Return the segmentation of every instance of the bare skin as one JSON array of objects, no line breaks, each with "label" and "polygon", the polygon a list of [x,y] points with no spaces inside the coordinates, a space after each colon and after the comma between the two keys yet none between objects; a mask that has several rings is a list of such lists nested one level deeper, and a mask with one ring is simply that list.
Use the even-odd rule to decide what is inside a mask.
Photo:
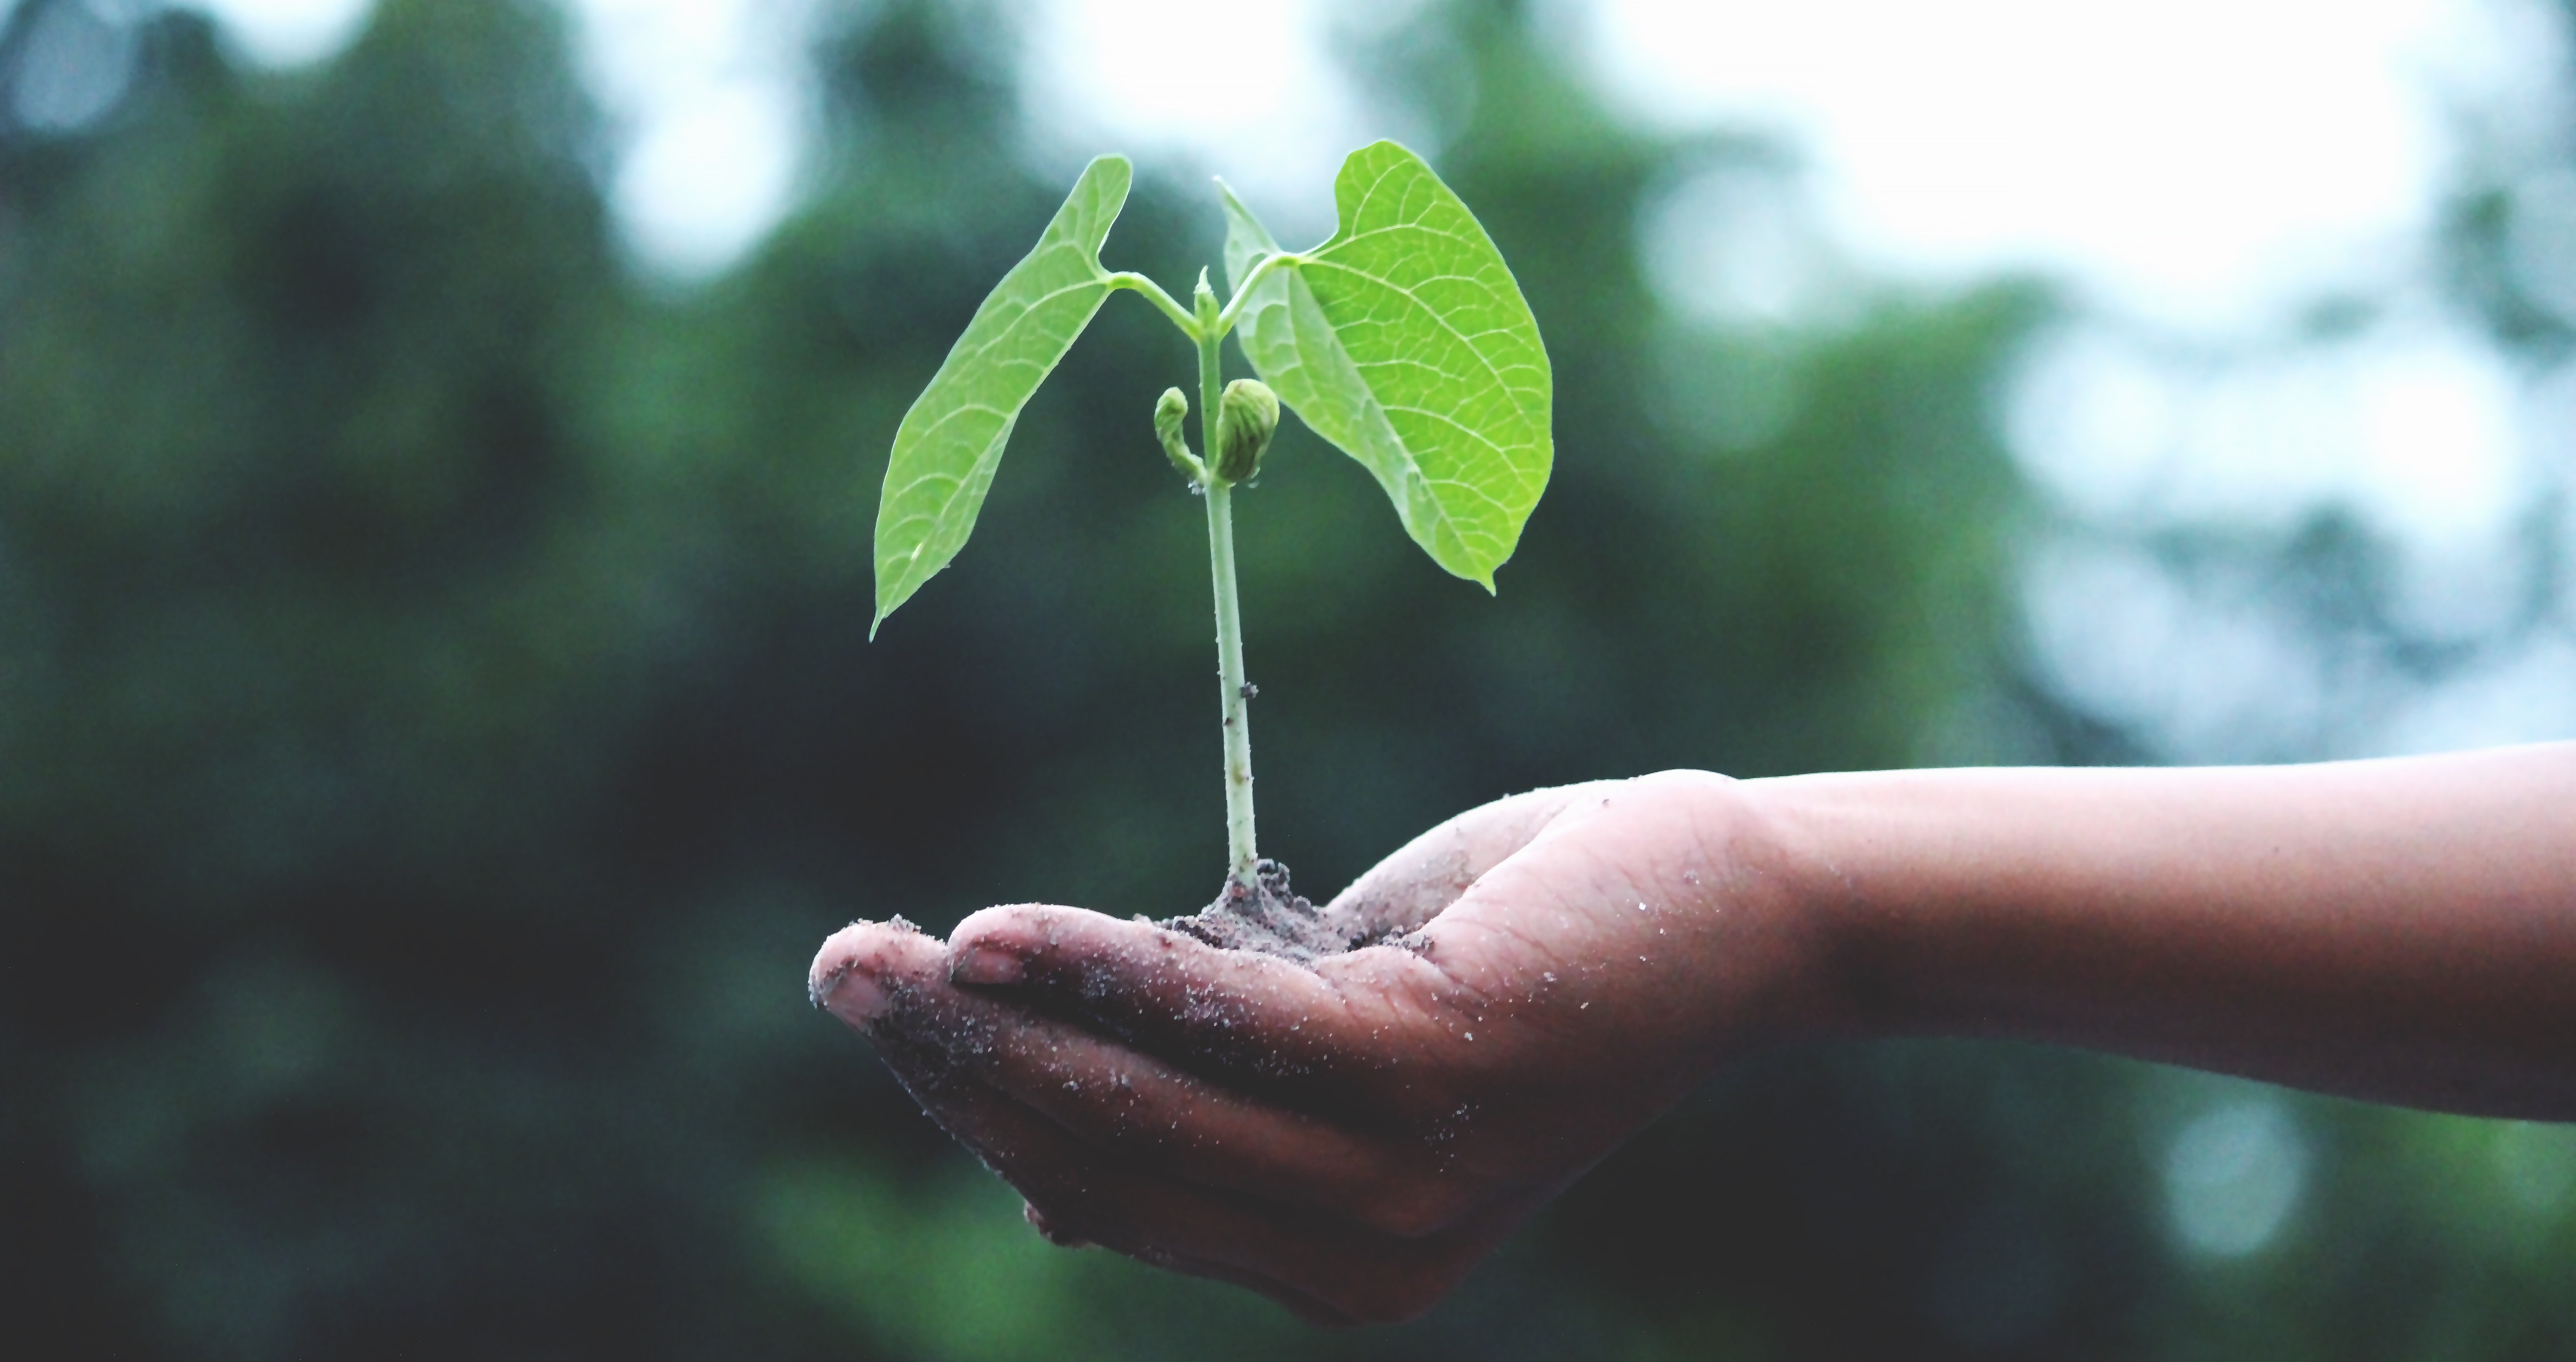
[{"label": "bare skin", "polygon": [[1393,1321],[1428,1310],[1529,1213],[1726,1060],[1767,1045],[1823,1036],[1974,1035],[2083,1046],[2429,1109],[2576,1120],[2576,743],[2443,757],[2298,767],[2136,771],[2030,769],[1837,775],[1745,782],[1686,772],[1536,792],[1475,809],[1407,844],[1326,909],[1420,929],[1413,937],[1304,965],[1215,948],[1148,925],[1071,908],[1015,905],[974,914],[944,943],[900,925],[856,924],[827,940],[811,978],[816,999],[867,1035],[925,1106],[1028,1198],[1031,1221],[1056,1242],[1091,1242],[1258,1290],[1321,1322]]}]

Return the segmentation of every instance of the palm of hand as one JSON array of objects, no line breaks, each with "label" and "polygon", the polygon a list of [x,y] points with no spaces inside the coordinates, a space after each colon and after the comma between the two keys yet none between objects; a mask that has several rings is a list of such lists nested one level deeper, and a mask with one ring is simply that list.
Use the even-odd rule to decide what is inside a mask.
[{"label": "palm of hand", "polygon": [[1076,909],[1038,906],[991,908],[962,922],[947,946],[902,926],[854,925],[828,941],[814,968],[815,997],[867,1034],[923,1106],[1028,1197],[1031,1221],[1057,1242],[1095,1241],[1155,1263],[1250,1286],[1319,1321],[1403,1319],[1430,1307],[1530,1212],[1685,1091],[1721,1057],[1800,1017],[1788,991],[1814,953],[1785,912],[1773,857],[1727,781],[1678,775],[1537,792],[1473,810],[1400,849],[1324,910],[1403,937],[1307,964],[1213,947],[1159,928]]}]

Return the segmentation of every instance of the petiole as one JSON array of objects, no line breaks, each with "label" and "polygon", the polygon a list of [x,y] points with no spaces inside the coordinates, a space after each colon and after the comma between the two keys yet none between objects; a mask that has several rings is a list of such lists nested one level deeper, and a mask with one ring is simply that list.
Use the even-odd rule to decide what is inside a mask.
[{"label": "petiole", "polygon": [[1190,311],[1178,303],[1148,277],[1132,271],[1121,271],[1107,274],[1106,281],[1111,288],[1136,291],[1157,307],[1194,341],[1201,338],[1200,324]]},{"label": "petiole", "polygon": [[1264,256],[1254,265],[1216,319],[1215,332],[1220,338],[1231,330],[1255,289],[1275,269],[1284,266],[1293,267],[1305,263],[1303,257],[1291,252],[1276,252]]}]

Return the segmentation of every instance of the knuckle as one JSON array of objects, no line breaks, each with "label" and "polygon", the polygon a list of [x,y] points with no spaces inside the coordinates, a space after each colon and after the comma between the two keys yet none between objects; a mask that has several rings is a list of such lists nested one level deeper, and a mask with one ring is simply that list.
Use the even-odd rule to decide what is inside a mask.
[{"label": "knuckle", "polygon": [[969,915],[950,932],[949,941],[952,946],[979,946],[1021,953],[1047,944],[1048,935],[1045,930],[1046,908],[1039,905],[1014,904],[986,908]]}]

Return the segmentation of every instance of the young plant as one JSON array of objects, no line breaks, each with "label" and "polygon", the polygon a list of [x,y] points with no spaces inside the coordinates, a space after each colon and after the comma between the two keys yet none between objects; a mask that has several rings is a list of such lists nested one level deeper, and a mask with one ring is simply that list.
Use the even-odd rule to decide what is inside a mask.
[{"label": "young plant", "polygon": [[[1230,887],[1252,890],[1257,866],[1242,628],[1236,593],[1231,494],[1257,473],[1283,405],[1377,478],[1407,533],[1444,569],[1494,590],[1493,573],[1510,555],[1547,482],[1552,459],[1550,366],[1531,311],[1497,249],[1464,204],[1413,151],[1385,140],[1350,154],[1335,181],[1339,228],[1322,246],[1288,253],[1223,185],[1230,300],[1220,306],[1203,269],[1187,308],[1143,275],[1106,269],[1098,254],[1131,186],[1130,163],[1114,155],[1092,160],[1032,251],[997,284],[897,429],[875,529],[876,628],[963,548],[1021,409],[1113,291],[1134,290],[1158,308],[1197,347],[1200,456],[1189,449],[1183,429],[1190,402],[1178,387],[1163,392],[1152,419],[1163,453],[1205,499],[1220,662]],[[1232,332],[1259,379],[1221,384],[1220,343]]]}]

